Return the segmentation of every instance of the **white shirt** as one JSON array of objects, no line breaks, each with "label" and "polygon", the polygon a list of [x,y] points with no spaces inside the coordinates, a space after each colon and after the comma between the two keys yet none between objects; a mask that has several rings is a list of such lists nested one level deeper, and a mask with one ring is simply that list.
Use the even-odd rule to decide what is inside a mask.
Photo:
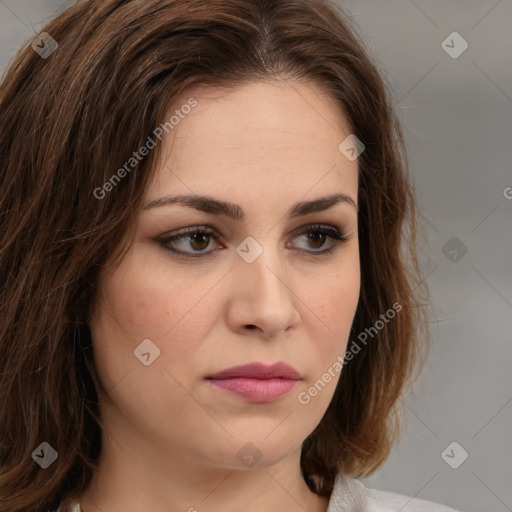
[{"label": "white shirt", "polygon": [[338,472],[331,496],[327,512],[459,512],[454,509],[435,503],[391,492],[377,490],[368,488],[359,480],[348,477]]},{"label": "white shirt", "polygon": [[[327,512],[459,512],[454,509],[435,503],[391,492],[376,490],[367,488],[360,480],[350,478],[339,473],[336,478],[334,487],[331,495]],[[76,503],[71,507],[71,512],[81,512],[80,505]],[[56,512],[62,512],[60,508]]]}]

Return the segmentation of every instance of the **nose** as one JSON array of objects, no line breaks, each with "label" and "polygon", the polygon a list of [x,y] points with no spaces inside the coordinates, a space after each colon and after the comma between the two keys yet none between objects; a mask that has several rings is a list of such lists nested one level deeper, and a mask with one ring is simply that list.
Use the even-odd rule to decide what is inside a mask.
[{"label": "nose", "polygon": [[252,263],[248,263],[241,258],[237,259],[231,272],[232,286],[227,315],[228,322],[231,329],[236,332],[247,335],[249,330],[258,331],[262,337],[268,340],[283,336],[289,336],[300,321],[300,314],[297,307],[301,302],[294,291],[294,285],[283,255],[277,255],[277,250],[266,249]]}]

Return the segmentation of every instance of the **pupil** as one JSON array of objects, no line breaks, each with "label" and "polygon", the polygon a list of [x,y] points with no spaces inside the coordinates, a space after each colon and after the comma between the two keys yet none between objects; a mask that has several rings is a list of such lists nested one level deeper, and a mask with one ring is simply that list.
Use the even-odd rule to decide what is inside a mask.
[{"label": "pupil", "polygon": [[317,248],[322,246],[324,241],[323,238],[325,235],[324,233],[316,232],[312,233],[310,233],[310,240],[311,238],[314,242],[318,242],[320,241],[321,243],[314,246]]},{"label": "pupil", "polygon": [[201,243],[200,239],[202,238],[204,243],[205,238],[206,238],[210,235],[200,234],[196,234],[192,235],[192,240],[191,242],[193,247],[200,250],[206,248],[208,245],[208,239],[206,242],[202,247],[198,247],[193,244],[199,240],[199,245],[201,245]]}]

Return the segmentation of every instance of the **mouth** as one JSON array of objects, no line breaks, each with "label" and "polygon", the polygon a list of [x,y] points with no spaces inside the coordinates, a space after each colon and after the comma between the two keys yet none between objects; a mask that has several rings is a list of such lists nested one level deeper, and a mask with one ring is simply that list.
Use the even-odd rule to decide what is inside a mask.
[{"label": "mouth", "polygon": [[270,366],[259,363],[255,363],[233,367],[222,371],[207,377],[207,381],[214,387],[222,391],[237,395],[245,399],[253,402],[262,403],[274,401],[290,392],[302,378],[301,374],[292,367],[284,363],[280,362]]}]

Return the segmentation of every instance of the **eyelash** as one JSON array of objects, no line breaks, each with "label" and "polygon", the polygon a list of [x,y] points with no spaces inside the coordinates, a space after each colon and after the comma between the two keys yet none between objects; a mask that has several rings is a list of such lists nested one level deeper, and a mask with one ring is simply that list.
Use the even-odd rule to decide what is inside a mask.
[{"label": "eyelash", "polygon": [[[203,252],[189,253],[169,248],[169,244],[176,241],[196,234],[203,235],[213,235],[215,239],[218,239],[216,230],[208,226],[194,226],[182,230],[179,234],[166,237],[159,237],[155,240],[165,249],[180,256],[188,258],[197,258],[210,256],[216,251]],[[315,256],[326,256],[332,253],[343,244],[347,241],[347,237],[342,234],[339,229],[328,225],[313,224],[306,226],[300,231],[294,233],[295,237],[310,233],[321,233],[326,235],[334,241],[334,244],[328,249],[321,251],[309,251],[299,248],[299,252]]]}]

